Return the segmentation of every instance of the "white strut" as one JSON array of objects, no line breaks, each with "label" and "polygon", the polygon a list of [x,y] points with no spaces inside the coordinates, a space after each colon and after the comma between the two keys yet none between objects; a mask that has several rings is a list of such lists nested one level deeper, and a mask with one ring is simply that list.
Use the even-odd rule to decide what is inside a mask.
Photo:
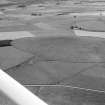
[{"label": "white strut", "polygon": [[0,91],[1,91],[5,94],[11,99],[19,105],[47,105],[47,104],[36,96],[23,86],[7,74],[1,69],[0,70]]}]

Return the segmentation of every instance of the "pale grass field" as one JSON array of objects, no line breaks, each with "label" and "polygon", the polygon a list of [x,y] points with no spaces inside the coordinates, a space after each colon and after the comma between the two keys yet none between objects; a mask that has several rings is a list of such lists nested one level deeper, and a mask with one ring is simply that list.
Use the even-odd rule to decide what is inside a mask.
[{"label": "pale grass field", "polygon": [[36,36],[27,31],[18,31],[16,32],[0,32],[0,40],[12,40],[21,38],[30,37],[34,37]]}]

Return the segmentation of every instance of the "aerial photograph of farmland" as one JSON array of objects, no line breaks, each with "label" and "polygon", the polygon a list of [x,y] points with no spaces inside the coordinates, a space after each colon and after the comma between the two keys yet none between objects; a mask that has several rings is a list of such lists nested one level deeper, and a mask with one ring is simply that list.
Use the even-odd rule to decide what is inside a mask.
[{"label": "aerial photograph of farmland", "polygon": [[[105,105],[105,0],[0,0],[0,105]],[[42,101],[42,104],[38,103]]]}]

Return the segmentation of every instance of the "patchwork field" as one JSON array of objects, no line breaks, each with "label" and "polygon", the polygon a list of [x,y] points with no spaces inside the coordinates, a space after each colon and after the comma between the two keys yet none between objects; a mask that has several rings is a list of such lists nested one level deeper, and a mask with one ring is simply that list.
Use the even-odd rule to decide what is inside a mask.
[{"label": "patchwork field", "polygon": [[[9,7],[4,10],[2,17],[0,20],[0,40],[5,40],[9,39],[13,40],[10,45],[12,46],[0,47],[0,65],[3,70],[23,85],[50,105],[104,105],[105,103],[104,96],[105,98],[105,69],[105,41],[104,37],[105,26],[104,22],[105,22],[104,16],[102,14],[98,16],[91,14],[87,16],[86,11],[90,12],[91,11],[95,13],[99,7],[93,7],[88,8],[83,6],[78,7],[78,6],[65,7],[55,6],[50,8],[46,6],[44,8],[40,7],[33,8],[31,7],[24,8],[10,9]],[[0,92],[0,105],[16,105],[13,103]],[[81,32],[80,35],[75,33],[75,30],[71,28],[73,26],[85,29],[89,34],[91,31],[91,37],[86,33]],[[83,13],[86,15],[74,15],[75,12]],[[98,37],[95,37],[97,33]]]}]

